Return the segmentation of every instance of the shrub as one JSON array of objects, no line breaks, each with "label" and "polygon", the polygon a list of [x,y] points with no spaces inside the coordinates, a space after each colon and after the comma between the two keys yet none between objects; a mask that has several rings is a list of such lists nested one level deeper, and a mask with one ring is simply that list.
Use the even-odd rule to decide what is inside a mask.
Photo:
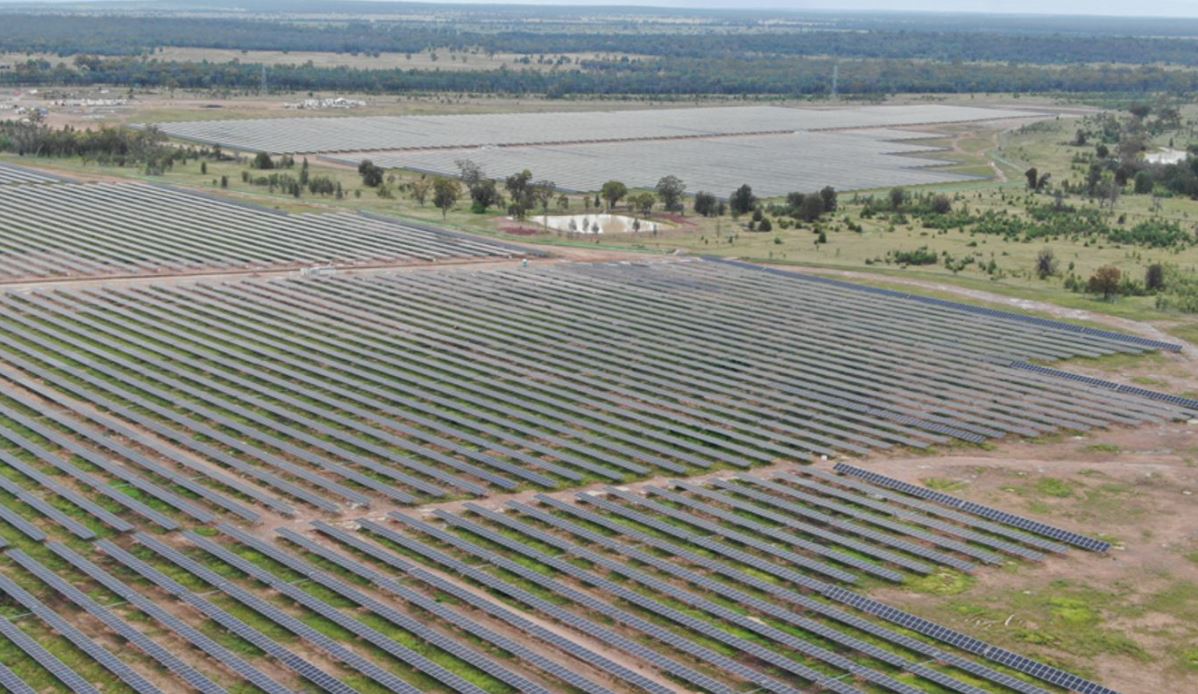
[{"label": "shrub", "polygon": [[1038,254],[1036,261],[1036,274],[1042,280],[1055,275],[1058,269],[1058,264],[1054,253],[1051,248],[1045,247]]},{"label": "shrub", "polygon": [[903,265],[927,265],[936,264],[939,260],[939,254],[925,246],[923,246],[917,249],[909,251],[899,250],[890,251],[887,255],[887,261]]},{"label": "shrub", "polygon": [[1107,300],[1118,294],[1122,278],[1122,274],[1119,269],[1111,265],[1107,265],[1099,268],[1089,279],[1087,285],[1089,292],[1095,294],[1102,294],[1103,298]]},{"label": "shrub", "polygon": [[1159,292],[1165,288],[1165,270],[1163,265],[1159,263],[1155,263],[1148,266],[1145,275],[1145,287],[1148,291]]}]

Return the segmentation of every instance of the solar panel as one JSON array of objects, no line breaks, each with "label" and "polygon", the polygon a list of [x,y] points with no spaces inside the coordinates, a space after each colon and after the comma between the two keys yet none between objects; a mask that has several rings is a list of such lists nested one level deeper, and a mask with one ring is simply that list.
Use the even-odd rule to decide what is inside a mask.
[{"label": "solar panel", "polygon": [[6,576],[0,573],[0,590],[11,597],[61,635],[84,653],[138,692],[161,694],[160,690],[102,646],[97,643]]},{"label": "solar panel", "polygon": [[260,671],[201,632],[173,615],[121,581],[62,544],[52,542],[46,546],[60,557],[102,585],[221,663],[261,690],[270,694],[291,694],[290,690],[271,679]]},{"label": "solar panel", "polygon": [[[283,565],[308,577],[319,584],[360,605],[436,647],[473,666],[483,672],[522,691],[548,693],[543,687],[507,669],[488,657],[441,633],[428,627],[417,619],[402,613],[354,589],[335,578],[316,569],[309,563],[274,546],[256,539],[227,524],[222,524],[218,529],[242,544],[251,547]],[[274,586],[281,582],[266,571],[256,570],[253,576]],[[432,661],[416,657],[414,653],[408,656],[417,664],[432,665]],[[439,675],[447,677],[452,674],[437,667],[431,674],[439,679]],[[465,682],[454,676],[447,684],[455,687]],[[204,543],[205,549],[217,547],[211,543]]]},{"label": "solar panel", "polygon": [[907,483],[843,463],[839,463],[834,468],[837,473],[858,477],[878,486],[891,489],[932,501],[985,518],[1003,523],[1090,551],[1105,552],[1110,549],[1110,543],[1091,538],[979,504],[967,501],[942,493]]},{"label": "solar panel", "polygon": [[904,628],[933,638],[965,651],[976,654],[1002,665],[1072,691],[1084,694],[1118,694],[1112,690],[1059,669],[1033,660],[914,616],[857,594],[835,587],[830,587],[823,594],[828,597],[887,620]]},{"label": "solar panel", "polygon": [[22,631],[6,618],[0,616],[0,633],[28,656],[34,660],[64,685],[77,694],[100,694],[98,690],[89,682]]},{"label": "solar panel", "polygon": [[[1044,694],[1043,690],[1027,683],[937,648],[927,643],[887,629],[823,602],[785,588],[774,582],[762,580],[736,567],[749,567],[772,574],[786,581],[820,592],[829,586],[754,560],[751,556],[738,556],[734,553],[724,554],[738,563],[730,564],[699,555],[677,545],[640,532],[628,525],[615,523],[602,516],[544,495],[537,495],[539,502],[610,529],[708,570],[726,576],[739,583],[747,585],[813,612],[937,661],[949,664],[958,669],[1026,694]],[[615,511],[623,508],[587,494],[579,494],[578,499],[597,502],[599,506]],[[652,520],[628,513],[627,518],[646,525]]]},{"label": "solar panel", "polygon": [[[487,560],[495,565],[556,593],[578,604],[591,609],[691,655],[739,674],[749,675],[751,680],[763,685],[773,682],[771,678],[763,678],[754,672],[745,673],[746,668],[730,659],[698,645],[671,632],[584,593],[577,591],[506,558],[483,549],[413,518],[393,513],[390,517],[467,553]],[[645,659],[660,669],[706,689],[731,694],[731,689],[717,681],[644,646],[623,640],[614,640],[609,632],[600,632],[607,640],[619,642],[625,650]],[[576,620],[571,619],[568,612],[553,605],[549,613],[558,619],[579,624]]]},{"label": "solar panel", "polygon": [[190,687],[206,694],[224,694],[225,690],[157,643],[132,627],[105,607],[95,602],[81,591],[20,550],[11,550],[6,555],[76,605],[84,610],[135,647],[145,653],[181,679]]},{"label": "solar panel", "polygon": [[[335,694],[357,694],[356,690],[352,687],[261,633],[207,600],[195,594],[109,541],[103,540],[96,544],[107,554],[197,610],[232,633],[265,652],[285,666],[325,691]],[[164,546],[160,545],[154,549],[157,553],[159,548],[173,552]]]}]

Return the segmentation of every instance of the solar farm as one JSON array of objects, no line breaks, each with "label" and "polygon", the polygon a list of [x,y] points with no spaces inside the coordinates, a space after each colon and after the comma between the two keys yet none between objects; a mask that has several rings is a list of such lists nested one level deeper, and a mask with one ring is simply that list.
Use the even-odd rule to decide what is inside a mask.
[{"label": "solar farm", "polygon": [[[1043,364],[1063,359],[1179,349],[1169,343],[728,261],[683,258],[648,262],[534,262],[346,269],[334,274],[29,285],[0,293],[0,592],[0,642],[7,645],[0,682],[8,691],[201,692],[937,692],[1110,693],[1099,683],[869,597],[876,586],[900,586],[941,571],[975,574],[1110,551],[1109,542],[869,471],[866,458],[1064,432],[1185,420],[1198,416],[1198,401],[1076,375]],[[77,225],[63,225],[53,258],[89,258],[88,272],[152,272],[315,259],[320,248],[346,264],[437,252],[507,256],[504,246],[348,215],[283,215],[149,185],[9,185],[6,210],[37,199],[130,222],[119,233],[83,238]],[[37,276],[51,256],[48,250],[5,258],[14,276]],[[13,215],[0,228],[9,238],[52,238],[53,226],[31,235]],[[141,203],[151,216],[121,214]]]},{"label": "solar farm", "polygon": [[843,129],[876,128],[1037,116],[1036,112],[946,105],[894,105],[828,109],[802,109],[766,106],[501,114],[247,119],[156,123],[156,127],[171,137],[243,150],[276,153],[309,153],[525,145],[576,142],[615,142],[623,140],[651,140]]},{"label": "solar farm", "polygon": [[51,185],[16,185],[20,171],[12,169],[13,185],[0,185],[0,281],[111,276],[151,276],[164,273],[238,271],[320,265],[355,266],[385,263],[414,263],[514,255],[526,253],[506,245],[424,226],[350,213],[320,214],[289,214],[162,186],[124,183],[63,183]]},{"label": "solar farm", "polygon": [[14,165],[4,163],[0,163],[0,186],[35,183],[48,183],[55,182],[59,179],[45,173],[31,169]]},{"label": "solar farm", "polygon": [[[793,190],[816,190],[827,184],[839,190],[871,189],[897,185],[913,186],[976,180],[970,176],[935,169],[945,162],[919,155],[937,151],[933,146],[911,142],[894,142],[892,130],[846,134],[814,132],[678,140],[669,142],[627,142],[432,150],[413,152],[392,151],[337,157],[347,165],[366,157],[384,168],[402,168],[439,175],[456,175],[458,160],[471,160],[487,172],[521,171],[524,167],[554,182],[561,191],[580,192],[598,190],[607,180],[620,180],[633,188],[652,189],[660,178],[674,172],[699,190],[730,191],[751,180],[754,190],[767,197],[783,196]],[[903,133],[900,137],[911,139],[914,133]]]},{"label": "solar farm", "polygon": [[935,169],[945,162],[919,155],[936,149],[913,141],[935,135],[895,128],[1006,119],[1039,117],[1036,112],[946,105],[913,105],[818,109],[801,109],[766,106],[599,112],[203,121],[161,124],[161,130],[172,137],[249,151],[321,153],[330,159],[353,164],[367,158],[384,167],[401,168],[442,175],[457,175],[457,161],[469,159],[498,178],[527,168],[566,191],[595,191],[607,180],[620,180],[635,188],[652,188],[663,175],[679,175],[694,190],[729,191],[747,181],[766,197],[830,185],[845,191],[897,185],[922,185],[970,180],[968,176]]}]

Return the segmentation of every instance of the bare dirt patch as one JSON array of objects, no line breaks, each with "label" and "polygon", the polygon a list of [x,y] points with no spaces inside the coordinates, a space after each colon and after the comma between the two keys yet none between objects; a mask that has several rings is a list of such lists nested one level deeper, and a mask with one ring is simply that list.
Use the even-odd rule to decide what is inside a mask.
[{"label": "bare dirt patch", "polygon": [[1122,692],[1198,691],[1198,535],[1198,425],[1180,423],[1138,429],[1097,432],[1085,437],[1057,437],[1046,441],[1003,444],[989,452],[871,461],[864,467],[910,482],[933,486],[958,496],[1114,542],[1115,547],[1107,556],[1077,551],[1036,564],[1011,562],[1006,568],[977,570],[972,577],[930,583],[915,591],[906,586],[873,590],[875,597],[978,637],[1092,677]]}]

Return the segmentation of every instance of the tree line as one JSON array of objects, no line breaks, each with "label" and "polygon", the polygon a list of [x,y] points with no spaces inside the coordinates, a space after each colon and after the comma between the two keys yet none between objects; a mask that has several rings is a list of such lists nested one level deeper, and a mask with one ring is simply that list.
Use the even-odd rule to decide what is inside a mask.
[{"label": "tree line", "polygon": [[559,25],[489,31],[405,21],[356,21],[322,24],[294,23],[270,19],[74,14],[7,13],[4,17],[6,31],[0,34],[0,50],[11,52],[43,52],[57,54],[141,55],[165,46],[245,50],[318,51],[345,53],[414,53],[432,49],[539,55],[549,53],[614,53],[676,58],[731,58],[755,55],[934,60],[948,62],[1013,62],[1038,64],[1153,63],[1198,66],[1198,54],[1189,38],[1171,38],[1148,34],[1133,36],[1086,32],[1036,32],[1034,27],[996,27],[979,40],[979,33],[928,19],[896,31],[880,22],[866,23],[858,31],[771,29],[752,24],[690,28],[686,31],[617,31],[602,21],[590,32]]},{"label": "tree line", "polygon": [[[754,58],[726,60],[672,59],[630,61],[590,60],[582,71],[543,71],[532,69],[461,70],[447,71],[419,69],[358,69],[307,64],[270,66],[267,70],[270,89],[287,92],[346,91],[369,93],[448,92],[479,94],[542,94],[552,98],[580,95],[633,95],[682,96],[696,94],[808,96],[830,94],[835,60],[827,58]],[[1073,66],[1057,68],[1002,64],[981,65],[908,61],[865,60],[840,63],[838,90],[840,94],[865,96],[904,93],[1034,92],[1043,93],[1135,93],[1162,92],[1186,94],[1198,91],[1198,70],[1172,70],[1156,66],[1130,67]],[[0,86],[46,85],[61,86],[109,85],[135,88],[258,91],[263,67],[253,63],[161,61],[150,58],[81,59],[78,66],[32,58],[0,73]]]}]

